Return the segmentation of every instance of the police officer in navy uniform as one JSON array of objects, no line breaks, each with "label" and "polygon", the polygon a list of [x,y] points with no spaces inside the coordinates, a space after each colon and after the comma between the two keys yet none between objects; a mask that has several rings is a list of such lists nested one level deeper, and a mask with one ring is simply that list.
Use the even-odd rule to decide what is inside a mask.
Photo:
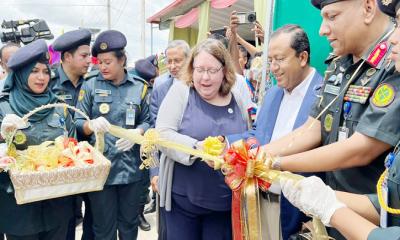
[{"label": "police officer in navy uniform", "polygon": [[[397,122],[398,106],[393,104],[394,96],[399,93],[400,81],[391,77],[395,69],[389,58],[390,52],[390,45],[387,40],[394,27],[389,18],[379,11],[376,1],[367,0],[353,1],[329,0],[312,0],[312,4],[320,10],[323,18],[319,33],[327,37],[333,49],[334,56],[330,57],[327,61],[329,65],[325,74],[324,84],[311,112],[310,117],[304,125],[287,136],[272,142],[265,147],[271,156],[281,156],[274,159],[272,168],[296,172],[312,172],[327,171],[326,183],[335,190],[344,191],[361,194],[374,193],[376,181],[383,170],[383,162],[388,151],[395,146],[400,136],[400,121]],[[333,228],[329,234],[336,239],[343,238]]]},{"label": "police officer in navy uniform", "polygon": [[[50,69],[48,63],[47,43],[41,39],[33,42],[18,50],[9,60],[8,67],[12,70],[4,87],[4,94],[0,100],[0,116],[2,135],[4,140],[6,129],[21,129],[21,141],[14,142],[17,149],[22,150],[31,145],[38,145],[45,141],[51,141],[60,136],[67,135],[75,137],[75,128],[72,122],[72,116],[61,108],[45,109],[31,116],[27,125],[20,118],[37,107],[58,102],[57,98],[49,89],[48,84],[50,80]],[[0,176],[0,232],[4,232],[8,240],[42,240],[65,239],[68,223],[73,211],[71,198],[67,197],[52,199],[17,205],[12,185],[8,173],[2,172]]]},{"label": "police officer in navy uniform", "polygon": [[116,239],[118,230],[119,239],[136,239],[138,231],[138,212],[142,200],[142,196],[148,194],[148,190],[144,187],[149,180],[148,171],[143,171],[139,169],[140,162],[139,147],[126,139],[118,139],[107,133],[111,124],[122,127],[136,133],[142,134],[150,127],[149,107],[147,100],[147,85],[144,81],[132,78],[125,69],[127,58],[124,49],[127,43],[125,36],[120,31],[108,30],[99,34],[92,48],[92,55],[98,59],[100,73],[84,82],[79,94],[77,107],[87,114],[92,120],[88,121],[78,114],[75,115],[77,131],[91,137],[90,143],[96,142],[93,132],[103,132],[105,136],[104,156],[113,163],[103,191],[88,193],[92,208],[93,222],[93,228],[95,239],[107,240]]},{"label": "police officer in navy uniform", "polygon": [[[58,37],[53,43],[53,49],[57,51],[61,52],[62,63],[55,69],[54,74],[50,83],[51,88],[58,98],[73,106],[76,106],[79,92],[83,82],[84,82],[84,76],[87,72],[91,62],[90,41],[91,43],[91,31],[84,29],[80,29],[67,32]],[[71,219],[68,232],[67,239],[75,240],[75,229],[76,221],[82,218],[82,200],[80,196],[77,196],[75,203],[75,215]],[[85,218],[83,224],[83,230],[82,239],[93,239],[93,234],[91,228],[92,222],[91,224],[90,204],[85,194],[82,195],[85,201]],[[83,138],[78,136],[79,140],[84,140]],[[73,116],[74,112],[69,111]]]}]

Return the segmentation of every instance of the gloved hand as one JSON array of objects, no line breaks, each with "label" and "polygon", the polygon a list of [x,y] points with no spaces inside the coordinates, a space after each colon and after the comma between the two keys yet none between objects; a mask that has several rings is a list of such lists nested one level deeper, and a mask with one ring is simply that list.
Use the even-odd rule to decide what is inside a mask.
[{"label": "gloved hand", "polygon": [[11,132],[17,129],[21,129],[25,127],[26,127],[27,123],[26,122],[22,120],[22,118],[14,114],[6,114],[1,124],[1,135],[4,139],[5,137],[7,132]]},{"label": "gloved hand", "polygon": [[[135,143],[130,141],[130,140],[123,138],[121,138],[116,141],[115,146],[119,151],[129,151],[135,144]],[[137,129],[133,129],[128,131],[136,134],[138,133],[141,134],[140,130]]]},{"label": "gloved hand", "polygon": [[109,124],[108,120],[103,117],[99,117],[95,119],[89,121],[89,128],[94,132],[108,132],[110,127],[110,122]]},{"label": "gloved hand", "polygon": [[328,186],[318,177],[312,176],[313,177],[308,177],[296,183],[292,180],[281,179],[280,182],[283,194],[291,203],[302,211],[313,216],[319,217],[324,225],[329,226],[330,220],[335,211],[340,208],[346,207],[343,203],[337,200],[334,190],[333,190]]}]

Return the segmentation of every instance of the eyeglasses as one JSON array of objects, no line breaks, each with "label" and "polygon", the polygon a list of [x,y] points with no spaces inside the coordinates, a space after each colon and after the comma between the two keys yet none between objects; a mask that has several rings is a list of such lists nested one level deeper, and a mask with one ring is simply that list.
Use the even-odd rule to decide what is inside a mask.
[{"label": "eyeglasses", "polygon": [[223,67],[223,65],[220,66],[222,67],[216,68],[212,68],[206,69],[202,67],[194,67],[194,72],[195,72],[202,75],[203,73],[204,75],[204,71],[205,73],[206,71],[209,76],[217,74]]},{"label": "eyeglasses", "polygon": [[270,66],[274,65],[279,67],[285,62],[292,57],[295,56],[295,55],[287,57],[273,58],[269,58],[267,62],[268,66]]}]

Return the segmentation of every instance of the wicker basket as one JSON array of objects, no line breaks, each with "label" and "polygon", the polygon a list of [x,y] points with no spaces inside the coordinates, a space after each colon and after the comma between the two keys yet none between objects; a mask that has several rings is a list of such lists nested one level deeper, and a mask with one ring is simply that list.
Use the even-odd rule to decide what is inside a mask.
[{"label": "wicker basket", "polygon": [[[82,142],[93,151],[93,157],[95,160],[95,164],[79,167],[78,166],[65,168],[59,168],[44,172],[22,172],[12,168],[9,172],[10,178],[14,187],[15,195],[17,204],[22,204],[49,199],[87,192],[102,190],[107,179],[111,166],[110,161],[106,158],[97,149],[92,147],[88,142]],[[78,110],[65,104],[53,104],[41,107],[39,110],[36,109],[32,112],[50,107],[66,107],[76,111]],[[88,119],[82,112],[81,114]]]}]

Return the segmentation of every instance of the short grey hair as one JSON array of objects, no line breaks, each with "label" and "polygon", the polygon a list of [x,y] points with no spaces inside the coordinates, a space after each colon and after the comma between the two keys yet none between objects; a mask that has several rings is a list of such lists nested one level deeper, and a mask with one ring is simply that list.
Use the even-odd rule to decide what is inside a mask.
[{"label": "short grey hair", "polygon": [[185,58],[188,58],[189,55],[191,50],[189,45],[186,41],[182,40],[172,40],[168,45],[165,51],[165,56],[167,51],[167,50],[173,48],[179,48],[184,52]]}]

